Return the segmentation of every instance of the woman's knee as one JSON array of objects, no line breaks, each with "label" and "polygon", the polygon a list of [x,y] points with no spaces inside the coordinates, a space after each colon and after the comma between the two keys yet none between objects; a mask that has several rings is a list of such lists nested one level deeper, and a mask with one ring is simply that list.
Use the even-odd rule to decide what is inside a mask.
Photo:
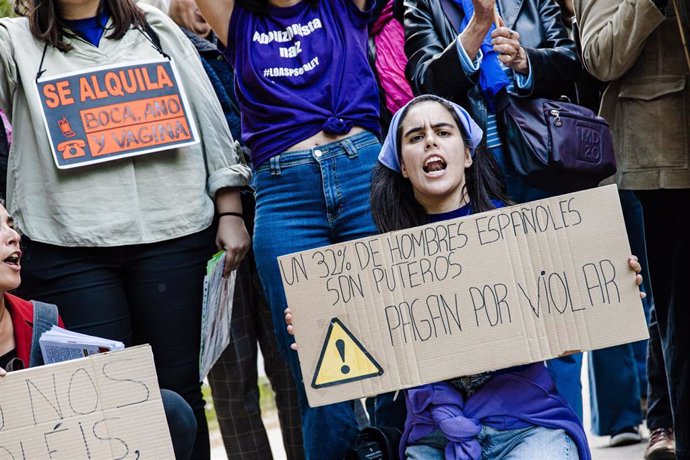
[{"label": "woman's knee", "polygon": [[445,458],[445,454],[443,450],[431,446],[423,445],[413,445],[406,448],[405,453],[405,458],[408,460],[442,460]]},{"label": "woman's knee", "polygon": [[543,427],[533,427],[515,448],[510,453],[506,458],[508,460],[520,460],[538,458],[547,458],[555,460],[577,460],[579,456],[577,447],[573,439],[562,429],[551,429]]},{"label": "woman's knee", "polygon": [[163,406],[171,437],[176,460],[184,460],[190,458],[195,441],[197,429],[197,422],[193,411],[190,405],[178,394],[170,390],[161,389],[161,394]]}]

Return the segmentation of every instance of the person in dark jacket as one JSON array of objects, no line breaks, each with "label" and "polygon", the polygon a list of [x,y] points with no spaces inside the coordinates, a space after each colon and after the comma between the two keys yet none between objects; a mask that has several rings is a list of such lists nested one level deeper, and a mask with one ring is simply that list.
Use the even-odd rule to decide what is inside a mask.
[{"label": "person in dark jacket", "polygon": [[[561,10],[554,0],[406,0],[404,16],[406,41],[405,52],[409,59],[406,72],[416,94],[431,93],[453,101],[465,107],[484,131],[486,145],[497,160],[505,176],[508,195],[514,202],[523,202],[551,196],[556,193],[530,185],[515,173],[505,149],[505,141],[500,118],[500,109],[504,104],[508,93],[521,97],[538,97],[557,98],[563,95],[574,96],[574,82],[580,73],[581,65],[577,55],[575,42],[570,38],[562,21]],[[578,415],[582,418],[582,401],[580,377],[581,355],[577,354],[550,361],[549,366],[559,391],[566,399]]]}]

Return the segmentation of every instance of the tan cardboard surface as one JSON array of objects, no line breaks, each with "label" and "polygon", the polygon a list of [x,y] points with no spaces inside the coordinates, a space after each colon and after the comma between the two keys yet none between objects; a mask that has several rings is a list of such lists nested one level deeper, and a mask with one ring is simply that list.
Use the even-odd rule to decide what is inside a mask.
[{"label": "tan cardboard surface", "polygon": [[31,459],[172,459],[174,455],[160,395],[151,349],[147,345],[11,373],[0,379],[0,458]]},{"label": "tan cardboard surface", "polygon": [[579,350],[598,349],[647,338],[647,329],[634,273],[628,267],[629,247],[616,186],[608,186],[400,231],[279,257],[288,304],[292,309],[302,371],[310,405],[318,406],[496,369],[548,359]]}]

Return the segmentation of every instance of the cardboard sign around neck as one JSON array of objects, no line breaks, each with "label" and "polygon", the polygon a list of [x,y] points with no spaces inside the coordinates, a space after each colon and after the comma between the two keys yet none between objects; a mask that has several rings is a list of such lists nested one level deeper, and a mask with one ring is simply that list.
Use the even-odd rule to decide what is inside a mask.
[{"label": "cardboard sign around neck", "polygon": [[42,107],[44,120],[56,166],[61,169],[80,167],[140,155],[193,145],[199,142],[197,130],[183,87],[172,61],[161,59],[95,68],[42,78],[35,83]]}]

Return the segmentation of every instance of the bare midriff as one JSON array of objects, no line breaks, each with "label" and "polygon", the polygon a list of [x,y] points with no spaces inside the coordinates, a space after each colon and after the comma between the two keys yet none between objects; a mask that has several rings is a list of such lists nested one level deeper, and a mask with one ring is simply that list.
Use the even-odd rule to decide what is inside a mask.
[{"label": "bare midriff", "polygon": [[314,135],[294,145],[285,151],[293,151],[309,149],[340,140],[364,131],[366,130],[360,127],[354,126],[348,133],[335,135],[325,133],[323,130]]}]

